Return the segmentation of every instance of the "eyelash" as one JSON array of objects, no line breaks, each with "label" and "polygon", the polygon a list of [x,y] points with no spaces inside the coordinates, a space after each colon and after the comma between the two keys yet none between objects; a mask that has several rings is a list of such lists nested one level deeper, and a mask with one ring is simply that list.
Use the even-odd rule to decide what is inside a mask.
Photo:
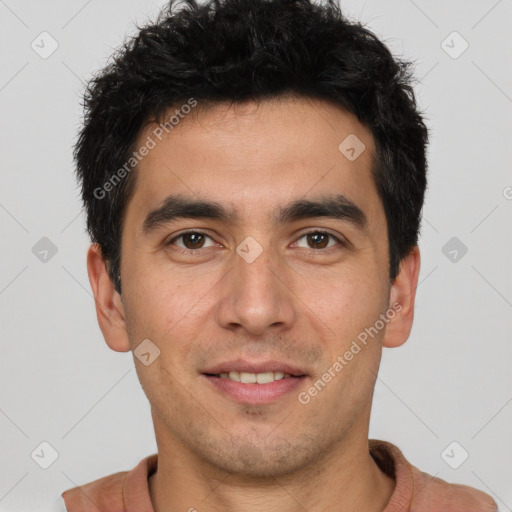
[{"label": "eyelash", "polygon": [[[326,235],[332,238],[338,242],[340,246],[347,247],[348,244],[343,240],[327,231],[323,231],[318,229],[314,229],[303,233],[301,235],[297,240],[299,240],[306,236],[310,234],[321,234]],[[182,232],[164,244],[167,246],[173,245],[175,241],[179,239],[188,234],[197,234],[205,236],[211,239],[212,237],[206,233],[202,231],[198,230],[189,230]],[[180,253],[185,254],[196,253],[204,248],[192,249],[185,249],[178,247],[177,249]],[[321,249],[309,249],[315,252],[327,251],[328,249],[332,249],[332,247]]]}]

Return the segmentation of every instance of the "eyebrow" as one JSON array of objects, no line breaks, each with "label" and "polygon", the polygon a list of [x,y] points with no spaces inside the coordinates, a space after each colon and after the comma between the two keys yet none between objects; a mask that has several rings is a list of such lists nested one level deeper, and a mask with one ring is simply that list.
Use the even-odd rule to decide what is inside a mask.
[{"label": "eyebrow", "polygon": [[[301,220],[313,218],[330,218],[348,222],[364,233],[368,233],[368,220],[363,210],[345,196],[341,194],[324,196],[314,200],[298,199],[279,208],[273,212],[272,219],[274,226]],[[161,205],[147,214],[142,226],[142,235],[148,235],[158,228],[178,219],[207,219],[220,221],[229,224],[236,224],[240,219],[236,211],[228,209],[220,203],[214,201],[193,199],[180,195],[168,195]]]}]

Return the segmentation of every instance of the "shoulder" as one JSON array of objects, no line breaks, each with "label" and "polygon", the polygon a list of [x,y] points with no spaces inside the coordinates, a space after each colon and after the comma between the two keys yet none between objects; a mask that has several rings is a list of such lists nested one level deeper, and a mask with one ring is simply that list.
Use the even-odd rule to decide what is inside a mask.
[{"label": "shoulder", "polygon": [[122,491],[123,483],[128,471],[123,471],[97,479],[86,484],[66,490],[61,495],[64,501],[68,511],[79,511],[86,512],[103,508],[112,512],[119,512],[123,510],[123,502]]},{"label": "shoulder", "polygon": [[496,503],[491,496],[484,492],[472,487],[465,485],[450,483],[444,480],[430,475],[420,470],[416,466],[411,466],[413,472],[416,491],[413,498],[411,512],[435,511],[452,512],[498,512],[498,508]]},{"label": "shoulder", "polygon": [[378,440],[369,440],[370,453],[383,472],[396,480],[395,488],[385,512],[498,512],[497,504],[487,493],[466,485],[453,484],[422,471],[408,461],[398,447],[390,442]]},{"label": "shoulder", "polygon": [[156,469],[158,462],[158,454],[153,454],[144,458],[131,471],[123,471],[102,477],[86,484],[66,490],[61,495],[65,502],[68,512],[95,512],[99,510],[111,512],[124,512],[128,509],[133,510],[152,510],[148,486],[148,478]]}]

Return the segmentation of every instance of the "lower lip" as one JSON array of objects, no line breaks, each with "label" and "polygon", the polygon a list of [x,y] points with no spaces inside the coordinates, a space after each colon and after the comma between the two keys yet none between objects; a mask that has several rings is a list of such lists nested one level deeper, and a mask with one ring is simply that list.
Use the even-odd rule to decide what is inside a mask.
[{"label": "lower lip", "polygon": [[274,402],[301,386],[306,376],[285,378],[268,383],[262,384],[246,384],[225,378],[215,377],[203,374],[214,387],[238,402],[252,404],[266,404]]}]

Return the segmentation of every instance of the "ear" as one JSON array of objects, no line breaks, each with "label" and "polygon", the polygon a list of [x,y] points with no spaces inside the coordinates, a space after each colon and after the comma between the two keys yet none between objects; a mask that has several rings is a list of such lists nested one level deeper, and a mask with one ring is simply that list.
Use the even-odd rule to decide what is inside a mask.
[{"label": "ear", "polygon": [[401,346],[406,342],[411,332],[414,315],[414,307],[417,284],[420,267],[420,252],[417,244],[411,251],[408,256],[401,261],[399,272],[390,289],[390,308],[394,309],[396,313],[394,317],[390,320],[386,328],[383,342],[383,346],[388,348]]},{"label": "ear", "polygon": [[98,323],[107,344],[112,350],[119,352],[126,352],[130,350],[129,340],[126,329],[124,310],[121,298],[109,276],[101,251],[99,244],[95,243],[90,246],[87,255],[87,267],[89,279],[94,296]]}]

